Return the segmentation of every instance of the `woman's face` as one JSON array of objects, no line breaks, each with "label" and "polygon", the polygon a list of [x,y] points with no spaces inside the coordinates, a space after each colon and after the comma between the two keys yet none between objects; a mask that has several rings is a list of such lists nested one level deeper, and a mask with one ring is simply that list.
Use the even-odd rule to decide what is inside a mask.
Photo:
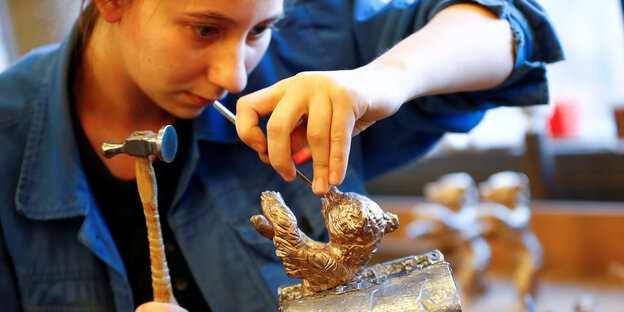
[{"label": "woman's face", "polygon": [[283,0],[134,0],[124,8],[119,26],[121,59],[130,77],[145,94],[160,107],[176,117],[183,118],[192,118],[200,114],[204,107],[225,96],[227,92],[234,93],[242,91],[247,82],[247,75],[256,66],[268,47],[271,36],[271,25],[281,16],[283,9]]}]

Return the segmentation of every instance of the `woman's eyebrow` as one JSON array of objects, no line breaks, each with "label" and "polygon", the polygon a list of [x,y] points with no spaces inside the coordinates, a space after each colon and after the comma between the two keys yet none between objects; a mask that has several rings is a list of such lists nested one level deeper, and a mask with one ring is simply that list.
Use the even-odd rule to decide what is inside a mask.
[{"label": "woman's eyebrow", "polygon": [[191,13],[187,13],[187,15],[198,18],[203,19],[212,19],[223,20],[228,21],[233,23],[234,21],[230,18],[222,14],[215,12],[193,12]]},{"label": "woman's eyebrow", "polygon": [[284,18],[285,16],[284,12],[279,12],[281,13],[276,14],[273,16],[264,20],[263,22],[272,21],[278,21]]},{"label": "woman's eyebrow", "polygon": [[[187,15],[197,18],[203,19],[220,20],[225,21],[229,23],[236,24],[235,20],[227,16],[217,12],[207,11],[205,12],[197,12],[187,13]],[[283,18],[285,13],[280,12],[264,20],[258,24],[265,23],[271,21],[277,21]]]}]

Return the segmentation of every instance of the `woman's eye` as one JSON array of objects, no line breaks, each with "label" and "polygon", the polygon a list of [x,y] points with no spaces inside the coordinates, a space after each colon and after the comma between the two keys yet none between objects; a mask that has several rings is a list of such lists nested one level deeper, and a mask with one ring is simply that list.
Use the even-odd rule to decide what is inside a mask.
[{"label": "woman's eye", "polygon": [[197,25],[193,26],[192,26],[196,33],[201,37],[205,37],[216,32],[217,32],[217,28],[212,26],[208,26]]},{"label": "woman's eye", "polygon": [[260,37],[269,30],[274,30],[275,28],[273,24],[268,24],[270,25],[263,25],[254,27],[251,31],[251,35],[257,38]]}]

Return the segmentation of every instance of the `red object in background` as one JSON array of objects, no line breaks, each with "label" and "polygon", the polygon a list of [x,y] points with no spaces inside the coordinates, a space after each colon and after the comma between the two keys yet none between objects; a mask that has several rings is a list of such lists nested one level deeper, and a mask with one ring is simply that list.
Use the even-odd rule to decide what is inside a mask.
[{"label": "red object in background", "polygon": [[551,138],[572,138],[577,135],[578,127],[577,109],[578,105],[576,99],[569,99],[565,100],[554,100],[554,110],[548,122]]},{"label": "red object in background", "polygon": [[311,159],[311,151],[309,146],[306,146],[306,147],[296,153],[292,157],[295,163],[295,164],[299,165]]},{"label": "red object in background", "polygon": [[624,139],[624,107],[617,107],[615,108],[614,109],[614,115],[616,123],[617,132],[619,140],[620,139]]}]

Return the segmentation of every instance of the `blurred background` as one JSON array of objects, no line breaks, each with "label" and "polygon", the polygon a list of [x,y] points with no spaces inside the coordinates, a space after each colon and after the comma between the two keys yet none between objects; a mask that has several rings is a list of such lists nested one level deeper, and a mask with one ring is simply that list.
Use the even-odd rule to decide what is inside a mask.
[{"label": "blurred background", "polygon": [[[418,218],[418,205],[428,200],[422,196],[424,186],[444,175],[455,172],[466,172],[478,183],[485,181],[493,174],[502,171],[523,172],[530,180],[530,200],[531,224],[526,228],[534,232],[544,251],[543,263],[535,290],[535,305],[538,311],[622,311],[624,287],[624,26],[621,0],[580,1],[576,0],[540,0],[553,22],[563,46],[566,60],[549,66],[550,104],[525,108],[500,108],[489,111],[481,124],[468,134],[449,134],[424,158],[370,182],[366,187],[383,208],[399,215],[402,228],[386,238],[374,260],[378,262],[439,248],[445,253],[455,271],[455,250],[445,250],[443,245],[410,237],[405,230],[406,225]],[[0,72],[34,47],[62,40],[72,26],[79,11],[80,0],[0,0]],[[488,240],[491,247],[491,258],[487,270],[482,273],[483,291],[463,307],[466,311],[512,311],[517,295],[512,277],[516,261],[504,239]],[[581,310],[577,307],[588,302],[595,310]]]}]

